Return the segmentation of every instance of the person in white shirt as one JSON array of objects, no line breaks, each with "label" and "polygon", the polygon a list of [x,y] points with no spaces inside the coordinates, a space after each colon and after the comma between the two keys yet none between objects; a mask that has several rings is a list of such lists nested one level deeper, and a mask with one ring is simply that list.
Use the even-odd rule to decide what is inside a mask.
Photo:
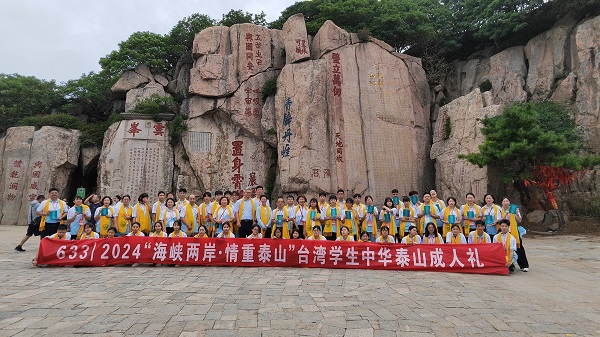
[{"label": "person in white shirt", "polygon": [[217,234],[217,238],[235,238],[235,236],[230,230],[230,224],[228,223],[224,223],[222,228],[222,232],[218,235]]},{"label": "person in white shirt", "polygon": [[412,245],[417,244],[421,244],[421,238],[418,234],[417,227],[415,226],[409,226],[408,231],[409,234],[403,237],[401,241],[402,244]]},{"label": "person in white shirt", "polygon": [[312,229],[313,235],[308,237],[307,240],[326,240],[326,238],[319,233],[321,233],[321,229],[320,226],[315,225]]},{"label": "person in white shirt", "polygon": [[58,225],[60,224],[67,213],[69,208],[65,202],[59,199],[59,192],[57,188],[49,188],[49,194],[50,198],[41,202],[37,209],[37,215],[42,217],[41,219],[40,226],[41,238],[54,234],[57,230]]},{"label": "person in white shirt", "polygon": [[469,244],[473,244],[492,243],[492,241],[489,234],[488,234],[483,230],[486,229],[486,224],[481,220],[476,220],[475,222],[476,226],[476,230],[469,233],[468,242]]},{"label": "person in white shirt", "polygon": [[381,243],[395,243],[394,237],[390,235],[389,234],[389,228],[386,226],[382,226],[380,230],[381,235],[376,239],[376,242]]},{"label": "person in white shirt", "polygon": [[505,252],[506,262],[505,266],[509,268],[509,272],[513,272],[515,268],[514,264],[517,260],[517,253],[516,255],[517,245],[516,240],[509,231],[510,227],[510,221],[507,219],[502,219],[499,221],[500,227],[500,233],[494,236],[493,243],[502,243],[504,247]]},{"label": "person in white shirt", "polygon": [[177,220],[173,222],[173,232],[169,234],[168,238],[169,237],[173,238],[174,237],[179,237],[179,238],[183,237],[187,237],[187,234],[183,231],[181,229],[181,222],[178,220]]},{"label": "person in white shirt", "polygon": [[161,216],[162,212],[166,207],[165,205],[166,195],[164,191],[159,191],[158,194],[158,201],[153,204],[151,213],[152,215],[152,220],[154,223],[161,220]]},{"label": "person in white shirt", "polygon": [[131,224],[131,229],[130,233],[127,234],[127,236],[145,236],[145,234],[144,233],[140,231],[140,223],[136,222],[135,222]]},{"label": "person in white shirt", "polygon": [[427,244],[444,244],[444,240],[441,234],[438,233],[438,227],[433,222],[429,222],[426,227],[426,232],[423,236],[422,241],[422,243]]},{"label": "person in white shirt", "polygon": [[457,224],[453,224],[451,227],[451,232],[447,233],[446,239],[446,243],[449,244],[466,244],[467,242],[465,236],[461,233],[460,232],[460,226]]},{"label": "person in white shirt", "polygon": [[246,237],[249,239],[258,239],[263,238],[262,234],[260,233],[260,229],[261,230],[259,225],[253,225],[252,230],[252,234]]},{"label": "person in white shirt", "polygon": [[350,236],[349,233],[349,228],[346,226],[342,226],[340,230],[341,236],[336,238],[336,241],[355,241],[353,236]]}]

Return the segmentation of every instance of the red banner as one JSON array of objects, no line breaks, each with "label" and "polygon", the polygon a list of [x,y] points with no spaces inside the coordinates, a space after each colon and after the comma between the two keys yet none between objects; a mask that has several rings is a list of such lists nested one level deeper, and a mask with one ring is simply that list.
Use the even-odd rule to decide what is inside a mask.
[{"label": "red banner", "polygon": [[492,274],[509,274],[505,264],[504,250],[502,244],[459,244],[455,245],[445,244],[438,245],[430,244],[412,245],[330,241],[260,239],[172,238],[136,237],[120,237],[118,238],[69,241],[44,238],[40,243],[37,260],[40,265],[59,265],[104,266],[139,263],[215,266],[288,267],[377,269],[388,270],[416,270],[473,273]]}]

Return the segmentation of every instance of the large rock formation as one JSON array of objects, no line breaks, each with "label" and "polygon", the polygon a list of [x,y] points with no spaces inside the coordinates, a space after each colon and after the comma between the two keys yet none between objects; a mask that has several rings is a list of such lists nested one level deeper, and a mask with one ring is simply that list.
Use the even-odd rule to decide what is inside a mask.
[{"label": "large rock formation", "polygon": [[47,195],[48,188],[57,187],[63,197],[67,195],[70,175],[78,165],[80,149],[79,141],[80,131],[46,126],[36,131],[33,126],[9,128],[0,145],[3,145],[0,153],[2,160],[0,187],[2,194],[2,201],[0,205],[0,223],[4,225],[26,225],[29,202],[40,194]]},{"label": "large rock formation", "polygon": [[99,160],[99,194],[106,195],[129,194],[135,201],[141,192],[146,192],[155,197],[159,190],[170,191],[172,186],[173,176],[173,150],[169,143],[169,134],[164,122],[159,122],[143,120],[125,120],[114,124],[106,131],[104,141]]},{"label": "large rock formation", "polygon": [[464,203],[466,192],[473,192],[476,196],[481,198],[489,191],[488,180],[490,173],[487,167],[481,168],[471,164],[463,159],[459,159],[457,155],[478,152],[478,146],[483,142],[484,138],[480,131],[482,126],[480,120],[481,118],[497,116],[501,111],[501,105],[484,106],[484,97],[478,88],[467,95],[460,97],[441,107],[440,114],[436,123],[433,135],[433,144],[431,150],[431,158],[435,161],[437,193],[446,198],[450,196],[456,197],[460,203]]}]

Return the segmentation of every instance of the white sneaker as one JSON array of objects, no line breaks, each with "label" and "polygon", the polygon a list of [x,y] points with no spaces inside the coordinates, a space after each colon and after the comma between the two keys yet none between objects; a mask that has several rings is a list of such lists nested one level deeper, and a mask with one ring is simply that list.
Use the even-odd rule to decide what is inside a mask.
[{"label": "white sneaker", "polygon": [[524,272],[528,272],[529,270],[529,268],[522,268],[521,270]]}]

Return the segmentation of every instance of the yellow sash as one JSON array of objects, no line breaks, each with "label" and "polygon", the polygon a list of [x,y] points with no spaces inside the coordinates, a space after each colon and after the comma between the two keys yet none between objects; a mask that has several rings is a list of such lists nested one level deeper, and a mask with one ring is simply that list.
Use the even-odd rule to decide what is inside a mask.
[{"label": "yellow sash", "polygon": [[205,234],[202,236],[199,235],[201,234],[198,234],[193,237],[195,238],[207,238],[209,237]]},{"label": "yellow sash", "polygon": [[207,226],[206,225],[206,224],[208,220],[207,216],[208,216],[207,208],[210,207],[210,204],[202,203],[202,204],[199,209],[200,220],[200,224]]},{"label": "yellow sash", "polygon": [[196,231],[197,220],[194,216],[193,209],[199,207],[196,205],[193,206],[189,203],[187,203],[184,208],[185,210],[184,217],[188,225],[186,226],[191,226],[190,230],[192,231]]},{"label": "yellow sash", "polygon": [[509,218],[508,218],[510,222],[509,233],[514,236],[516,241],[518,249],[521,245],[521,243],[520,236],[518,230],[518,225],[517,223],[515,214],[509,213],[509,210],[502,209],[501,208],[502,214],[502,218],[506,217],[507,212],[509,214]]},{"label": "yellow sash", "polygon": [[[438,234],[435,238],[435,244],[440,244],[441,242],[440,238],[440,234],[438,232]],[[429,240],[429,236],[425,235],[423,237],[423,243],[430,243]]]},{"label": "yellow sash", "polygon": [[412,238],[411,240],[410,235],[408,235],[404,237],[405,239],[405,241],[407,245],[412,244],[417,244],[417,236],[414,236],[413,240]]},{"label": "yellow sash", "polygon": [[112,217],[114,216],[114,212],[112,207],[110,206],[104,207],[106,206],[102,206],[100,209],[100,213],[103,208],[107,208],[108,210],[108,216],[100,216],[99,222],[100,226],[100,237],[104,238],[108,236],[107,235],[108,230],[111,226]]},{"label": "yellow sash", "polygon": [[[137,222],[140,223],[140,231],[144,231],[149,232],[151,228],[150,210],[148,204],[144,204],[143,208],[142,206],[139,202],[135,207],[137,208],[136,213],[137,216],[136,219]],[[144,211],[145,208],[145,213]]]},{"label": "yellow sash", "polygon": [[[283,219],[289,218],[288,217],[287,209],[285,207],[281,210],[277,208],[273,210],[274,215],[273,216],[276,222],[275,227],[278,227],[277,221],[277,213],[280,211],[283,211]],[[290,238],[289,233],[289,231],[287,227],[287,222],[283,220],[281,229],[282,231],[282,238],[288,239]],[[273,237],[274,235],[274,230],[273,232]]]},{"label": "yellow sash", "polygon": [[[425,232],[425,227],[426,223],[425,222],[425,217],[428,215],[425,215],[419,219],[419,224],[418,229],[417,227],[419,233],[424,234]],[[429,216],[431,217],[433,215],[437,215],[437,209],[434,202],[430,201],[428,206],[430,207],[430,212]],[[419,206],[420,214],[424,214],[424,208],[425,204],[423,203]],[[432,218],[433,222],[435,225],[435,219]]]},{"label": "yellow sash", "polygon": [[474,235],[474,242],[477,244],[486,243],[486,239],[485,232],[483,233],[482,238],[483,239],[479,240],[479,237],[477,232],[475,231],[473,235]]},{"label": "yellow sash", "polygon": [[[505,254],[506,262],[509,262],[510,246],[510,236],[507,235],[507,241],[509,241],[505,243],[504,244],[502,240],[502,233],[499,233],[498,236],[497,242],[500,243],[503,243],[504,247],[505,249]],[[507,234],[512,235],[510,232]]]},{"label": "yellow sash", "polygon": [[[163,227],[166,228],[167,224],[167,215],[169,211],[168,207],[167,207],[164,213],[164,215],[162,219]],[[179,220],[180,218],[179,212],[174,206],[172,210],[174,211],[176,220]]]},{"label": "yellow sash", "polygon": [[[447,222],[448,222],[448,218],[451,213],[450,207],[446,207],[443,211],[443,220]],[[447,233],[451,232],[451,228],[452,224],[447,223],[449,224],[444,224],[443,231],[443,237],[446,237]],[[455,214],[456,220],[458,220],[458,215],[460,215],[460,210],[454,206],[453,210]]]},{"label": "yellow sash", "polygon": [[313,232],[312,228],[313,228],[315,224],[320,225],[320,222],[313,222],[312,218],[311,217],[311,212],[315,210],[315,216],[317,219],[320,218],[320,210],[318,207],[314,209],[312,208],[308,208],[308,213],[307,215],[305,229],[307,234],[306,238],[313,236]]},{"label": "yellow sash", "polygon": [[461,238],[460,233],[457,235],[452,235],[451,238],[451,244],[461,244]]},{"label": "yellow sash", "polygon": [[170,234],[170,237],[183,237],[183,231],[180,230],[178,235],[173,232]]},{"label": "yellow sash", "polygon": [[133,209],[134,208],[130,206],[126,211],[124,205],[121,205],[117,215],[117,229],[119,233],[123,234],[127,234],[130,228],[131,222],[130,220],[126,220],[124,216],[127,216],[131,218]]},{"label": "yellow sash", "polygon": [[[285,222],[283,224],[285,229],[286,227],[288,231],[291,231],[293,227],[293,223],[290,221],[284,221]],[[288,219],[290,214],[288,205],[284,206],[284,219]]]},{"label": "yellow sash", "polygon": [[[389,212],[390,214],[389,233],[389,235],[394,236],[396,233],[395,217],[393,213],[394,212]],[[382,208],[381,214],[382,214],[380,218],[384,220],[382,221],[385,221],[385,214],[389,213],[383,209]]]},{"label": "yellow sash", "polygon": [[[463,218],[463,222],[464,234],[468,235],[470,231],[470,223],[468,220],[464,220],[467,216],[470,206],[466,203],[463,208],[463,212],[462,216]],[[473,205],[474,209],[474,217],[476,218],[480,218],[482,217],[481,208],[479,205],[475,204]]]},{"label": "yellow sash", "polygon": [[[341,221],[337,220],[336,221],[336,231],[337,232],[333,233],[333,225],[332,220],[327,220],[324,227],[323,232],[329,234],[336,234],[336,236],[340,236],[340,228],[342,225]],[[337,209],[337,212],[336,217],[341,216],[340,211],[341,213],[341,209],[339,205],[334,207],[328,206],[327,205],[325,217],[331,217],[331,209],[333,208]]]},{"label": "yellow sash", "polygon": [[56,233],[49,237],[52,239],[63,240],[67,240],[67,235],[65,234],[62,238],[58,236],[58,233]]},{"label": "yellow sash", "polygon": [[[59,216],[62,216],[66,205],[65,204],[63,200],[57,199],[59,203],[60,208],[60,212]],[[39,230],[42,231],[45,229],[46,220],[47,216],[42,216]],[[43,212],[47,214],[49,211],[50,206],[51,202],[51,198],[47,200],[43,210]],[[63,223],[62,219],[58,222],[63,225]]]},{"label": "yellow sash", "polygon": [[93,231],[92,230],[89,234],[83,233],[81,237],[80,238],[81,240],[86,239],[94,239],[96,233]]},{"label": "yellow sash", "polygon": [[[79,225],[79,228],[76,238],[80,237],[83,232],[84,232],[85,222],[85,214],[89,208],[87,205],[81,204],[83,205],[79,205],[82,207],[82,222],[76,225]],[[76,207],[75,205],[74,207]]]},{"label": "yellow sash", "polygon": [[[344,212],[347,211],[351,211],[352,213],[352,218],[350,219],[345,218],[344,221],[344,225],[348,227],[349,229],[349,235],[358,235],[358,226],[356,222],[358,218],[358,216],[354,208],[350,209],[348,209],[346,205],[344,208]],[[356,234],[354,229],[355,228],[356,225]]]},{"label": "yellow sash", "polygon": [[156,219],[160,219],[161,209],[161,203],[162,202],[158,201],[155,203],[157,204],[156,211]]},{"label": "yellow sash", "polygon": [[[411,222],[401,221],[400,226],[400,230],[403,231],[399,234],[404,234],[408,229],[408,227],[415,223]],[[410,213],[409,217],[414,219],[415,217],[415,212],[413,207],[409,206],[408,209]],[[399,214],[399,217],[400,219],[404,217],[404,215],[403,213],[405,208],[403,207],[402,207],[399,212],[403,212]]]},{"label": "yellow sash", "polygon": [[162,233],[166,233],[162,231],[160,232],[154,232],[151,234],[149,235],[152,237],[163,237],[166,235]]},{"label": "yellow sash", "polygon": [[239,216],[240,220],[242,220],[243,211],[245,202],[248,201],[250,202],[252,210],[252,220],[254,221],[256,220],[256,216],[255,201],[251,198],[247,200],[242,199],[240,203]]},{"label": "yellow sash", "polygon": [[[229,215],[229,220],[227,220],[231,223],[234,219],[233,218],[233,212],[231,207],[229,206],[227,206],[226,209]],[[221,220],[221,216],[219,216],[219,211],[223,208],[219,207],[219,209],[217,211],[217,217],[215,218],[217,222],[218,221]],[[224,213],[225,212],[221,213],[224,214]]]}]

